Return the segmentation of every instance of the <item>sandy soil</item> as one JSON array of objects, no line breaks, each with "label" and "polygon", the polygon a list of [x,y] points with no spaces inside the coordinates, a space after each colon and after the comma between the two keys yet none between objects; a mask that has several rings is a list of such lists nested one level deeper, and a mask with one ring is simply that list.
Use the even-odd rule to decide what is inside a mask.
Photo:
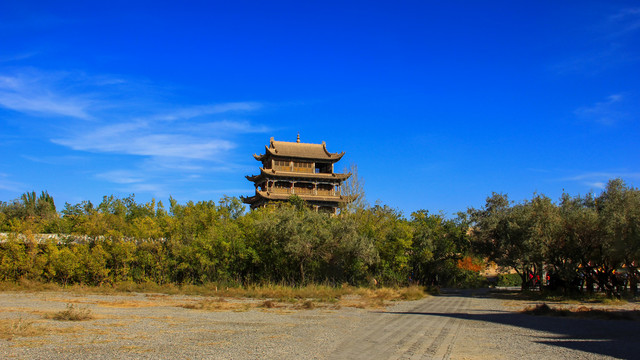
[{"label": "sandy soil", "polygon": [[[0,359],[106,359],[119,358],[142,359],[381,359],[503,359],[579,358],[584,359],[633,358],[640,354],[640,346],[636,335],[640,333],[640,321],[581,319],[525,315],[518,312],[533,302],[490,296],[484,291],[450,291],[418,301],[395,303],[385,309],[357,309],[326,304],[311,310],[294,308],[280,304],[272,308],[260,307],[264,301],[236,299],[223,301],[213,298],[155,294],[101,295],[73,294],[62,292],[19,293],[13,292],[0,293]],[[67,308],[69,304],[91,311],[93,319],[84,321],[61,321],[50,319],[51,315]],[[636,304],[626,304],[618,310],[634,309]]]}]

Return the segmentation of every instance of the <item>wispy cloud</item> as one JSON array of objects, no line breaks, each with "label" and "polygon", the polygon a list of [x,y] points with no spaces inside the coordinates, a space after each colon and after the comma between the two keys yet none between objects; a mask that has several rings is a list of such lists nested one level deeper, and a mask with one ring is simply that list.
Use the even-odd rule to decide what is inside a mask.
[{"label": "wispy cloud", "polygon": [[30,58],[36,55],[38,53],[36,52],[27,52],[23,53],[6,55],[0,55],[0,63],[6,63],[23,60]]},{"label": "wispy cloud", "polygon": [[615,31],[610,34],[611,37],[619,37],[624,36],[633,32],[640,30],[640,6],[635,8],[625,8],[620,10],[615,14],[611,15],[608,19],[610,24],[614,27]]},{"label": "wispy cloud", "polygon": [[57,144],[69,147],[75,150],[156,157],[208,160],[214,160],[224,152],[235,148],[236,144],[227,139],[238,133],[261,132],[267,131],[266,127],[254,126],[246,122],[237,122],[227,121],[193,124],[182,122],[178,124],[167,124],[151,121],[134,121],[96,127],[92,127],[71,133],[64,137],[52,138],[51,141]]},{"label": "wispy cloud", "polygon": [[637,51],[635,36],[640,29],[640,8],[622,8],[610,15],[603,14],[600,22],[584,29],[584,33],[591,34],[590,45],[587,49],[582,49],[576,54],[558,62],[550,67],[554,71],[560,74],[579,73],[590,75],[600,74],[604,70],[624,64],[640,62],[640,56]]},{"label": "wispy cloud", "polygon": [[562,181],[570,181],[577,182],[594,189],[603,189],[606,187],[606,183],[611,179],[620,178],[628,180],[636,180],[640,179],[640,172],[614,171],[603,171],[601,172],[587,172],[559,179]]},{"label": "wispy cloud", "polygon": [[163,110],[155,112],[149,110],[158,108],[153,99],[142,99],[134,103],[113,95],[118,90],[112,88],[131,82],[116,76],[89,76],[82,73],[60,72],[46,72],[33,69],[23,69],[9,74],[0,74],[0,107],[32,115],[61,117],[70,120],[92,120],[87,122],[73,124],[68,122],[56,129],[56,135],[50,138],[53,143],[81,151],[154,157],[211,160],[236,147],[231,137],[237,134],[269,131],[267,127],[252,124],[245,120],[219,119],[221,115],[244,114],[260,109],[262,104],[255,102],[235,102],[173,107],[165,105]]},{"label": "wispy cloud", "polygon": [[13,75],[4,75],[0,74],[0,106],[15,111],[41,115],[71,117],[81,119],[87,119],[91,118],[88,109],[92,105],[92,101],[84,96],[79,94],[67,94],[63,93],[56,87],[55,82],[59,80],[58,76],[49,74],[48,76],[44,76],[33,74],[18,73]]},{"label": "wispy cloud", "polygon": [[582,119],[609,126],[616,124],[621,121],[626,120],[630,115],[624,110],[623,103],[626,97],[622,94],[614,94],[608,96],[604,101],[598,102],[592,105],[578,108],[574,112],[575,115]]},{"label": "wispy cloud", "polygon": [[[30,68],[0,68],[0,107],[29,115],[25,118],[53,143],[80,152],[129,156],[126,163],[119,162],[117,168],[110,169],[103,165],[101,171],[92,175],[96,178],[122,185],[126,190],[159,193],[166,193],[167,183],[178,181],[199,181],[201,174],[224,171],[236,167],[231,160],[239,138],[244,134],[268,132],[268,127],[250,122],[245,119],[264,107],[263,103],[252,101],[172,105],[165,100],[172,95],[166,93],[166,88],[152,84],[147,81],[137,81],[120,76],[104,75],[89,75],[82,72],[51,72]],[[22,155],[32,161],[49,161],[45,159]],[[3,187],[10,187],[10,183],[5,180]],[[181,174],[180,179],[175,175],[177,171]],[[161,98],[155,95],[162,92]]]},{"label": "wispy cloud", "polygon": [[156,197],[161,198],[165,198],[172,194],[167,189],[166,184],[148,183],[134,183],[132,184],[128,184],[124,187],[118,189],[120,192],[133,194],[140,193],[147,193],[151,194]]},{"label": "wispy cloud", "polygon": [[251,111],[259,109],[262,105],[256,102],[233,102],[228,103],[209,105],[195,106],[187,108],[178,109],[165,114],[161,114],[150,117],[150,120],[161,120],[165,121],[186,120],[203,116],[230,112],[247,111]]},{"label": "wispy cloud", "polygon": [[18,192],[25,191],[25,185],[18,182],[13,181],[9,179],[9,175],[4,173],[0,173],[0,190],[4,190],[12,192]]},{"label": "wispy cloud", "polygon": [[97,174],[96,173],[96,178],[106,180],[113,183],[124,184],[139,183],[144,181],[144,179],[139,172],[136,172],[128,170],[114,170]]},{"label": "wispy cloud", "polygon": [[588,179],[599,178],[604,179],[623,178],[640,179],[640,172],[623,172],[625,171],[618,172],[612,171],[614,172],[608,172],[587,172],[580,174],[564,178],[563,180],[579,181]]},{"label": "wispy cloud", "polygon": [[78,156],[51,156],[39,157],[27,155],[20,156],[25,159],[33,162],[51,165],[64,165],[77,164],[81,162],[85,162],[87,159],[86,157]]}]

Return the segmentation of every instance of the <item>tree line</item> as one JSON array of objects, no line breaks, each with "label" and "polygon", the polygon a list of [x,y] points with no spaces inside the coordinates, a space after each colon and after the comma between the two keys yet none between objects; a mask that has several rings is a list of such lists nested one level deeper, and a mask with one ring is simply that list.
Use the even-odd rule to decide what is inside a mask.
[{"label": "tree line", "polygon": [[[419,211],[406,220],[399,211],[386,206],[361,206],[336,216],[316,212],[307,207],[302,199],[294,196],[287,202],[245,213],[244,204],[237,198],[224,196],[217,204],[212,201],[189,202],[182,204],[171,198],[167,210],[161,202],[137,203],[133,195],[123,198],[106,195],[97,207],[88,200],[73,205],[68,203],[58,213],[53,200],[47,192],[24,194],[21,198],[0,204],[0,231],[9,234],[0,244],[0,280],[13,281],[23,278],[63,284],[78,283],[96,285],[125,281],[184,284],[221,283],[233,284],[276,283],[299,285],[311,283],[354,284],[378,283],[388,285],[415,283],[427,284],[460,285],[481,280],[476,271],[470,270],[470,239],[464,218],[447,219],[442,215]],[[57,239],[38,240],[41,233],[58,233]]]},{"label": "tree line", "polygon": [[515,269],[520,276],[522,288],[542,285],[568,292],[592,292],[597,289],[612,295],[619,295],[625,291],[637,292],[639,275],[638,268],[640,257],[640,192],[637,188],[629,187],[620,179],[609,180],[604,190],[597,196],[591,193],[583,196],[574,196],[564,193],[557,204],[544,195],[534,195],[531,199],[515,204],[509,201],[507,195],[494,193],[481,209],[470,209],[468,213],[472,227],[472,234],[475,253],[492,261],[505,268]]},{"label": "tree line", "polygon": [[[574,196],[564,193],[557,203],[541,193],[517,203],[510,201],[507,195],[493,193],[482,208],[471,208],[451,218],[420,209],[407,218],[397,210],[384,205],[350,207],[337,216],[314,212],[299,198],[294,196],[287,202],[248,212],[238,198],[225,196],[217,203],[210,201],[179,203],[170,197],[168,209],[160,202],[137,203],[134,194],[123,199],[106,195],[97,207],[89,201],[67,204],[58,213],[53,199],[47,192],[23,194],[19,199],[0,203],[0,231],[8,235],[0,244],[0,280],[13,281],[23,278],[63,284],[78,283],[95,285],[125,281],[184,284],[221,283],[233,284],[280,283],[295,285],[317,283],[362,285],[374,282],[386,285],[418,284],[449,286],[475,286],[485,281],[479,274],[487,262],[494,262],[504,270],[515,270],[520,276],[522,289],[540,285],[569,292],[602,290],[610,294],[619,294],[626,290],[636,291],[639,277],[640,245],[640,191],[614,178],[601,193]],[[58,239],[37,241],[36,233],[59,234]]]}]

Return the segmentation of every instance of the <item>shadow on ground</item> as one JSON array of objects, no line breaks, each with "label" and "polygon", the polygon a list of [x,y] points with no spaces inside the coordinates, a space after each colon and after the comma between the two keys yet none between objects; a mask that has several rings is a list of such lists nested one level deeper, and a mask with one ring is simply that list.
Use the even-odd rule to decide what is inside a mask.
[{"label": "shadow on ground", "polygon": [[[527,315],[515,312],[488,310],[474,310],[475,313],[400,312],[388,312],[387,314],[397,314],[423,316],[435,316],[456,318],[469,321],[480,321],[530,329],[548,333],[545,335],[531,337],[532,342],[582,351],[608,356],[631,359],[640,357],[640,342],[638,338],[640,331],[640,321],[609,320]],[[491,295],[486,291],[462,290],[448,290],[437,296],[488,297]]]}]

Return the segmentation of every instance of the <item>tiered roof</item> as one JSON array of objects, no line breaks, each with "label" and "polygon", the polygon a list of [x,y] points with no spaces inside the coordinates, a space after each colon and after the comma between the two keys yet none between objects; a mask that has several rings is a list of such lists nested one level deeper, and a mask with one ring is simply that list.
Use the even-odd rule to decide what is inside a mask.
[{"label": "tiered roof", "polygon": [[[253,155],[256,160],[263,162],[264,167],[260,167],[260,174],[245,177],[256,184],[268,182],[272,184],[279,181],[290,182],[292,190],[296,182],[314,184],[316,190],[319,185],[326,186],[337,186],[350,177],[351,173],[342,174],[333,172],[333,166],[324,167],[322,172],[315,172],[313,168],[308,172],[275,169],[271,169],[271,160],[276,160],[294,161],[299,159],[306,163],[314,163],[324,166],[337,162],[344,156],[344,152],[338,153],[329,152],[324,141],[320,144],[300,143],[299,135],[296,142],[275,141],[273,136],[270,140],[269,146],[265,146],[265,153],[261,155]],[[353,201],[353,196],[344,196],[337,192],[329,194],[314,191],[314,194],[305,193],[298,196],[316,206],[329,207],[335,208],[341,203]],[[243,201],[254,207],[269,201],[286,200],[292,195],[268,189],[262,190],[256,185],[255,194],[249,197],[242,197]]]},{"label": "tiered roof", "polygon": [[297,142],[293,142],[275,141],[272,136],[269,147],[265,146],[265,154],[261,155],[254,154],[255,159],[261,161],[269,156],[297,158],[305,159],[328,160],[332,162],[337,162],[344,156],[344,152],[338,153],[330,153],[326,148],[326,144],[324,141],[320,144],[302,143],[299,142],[299,137]]}]

